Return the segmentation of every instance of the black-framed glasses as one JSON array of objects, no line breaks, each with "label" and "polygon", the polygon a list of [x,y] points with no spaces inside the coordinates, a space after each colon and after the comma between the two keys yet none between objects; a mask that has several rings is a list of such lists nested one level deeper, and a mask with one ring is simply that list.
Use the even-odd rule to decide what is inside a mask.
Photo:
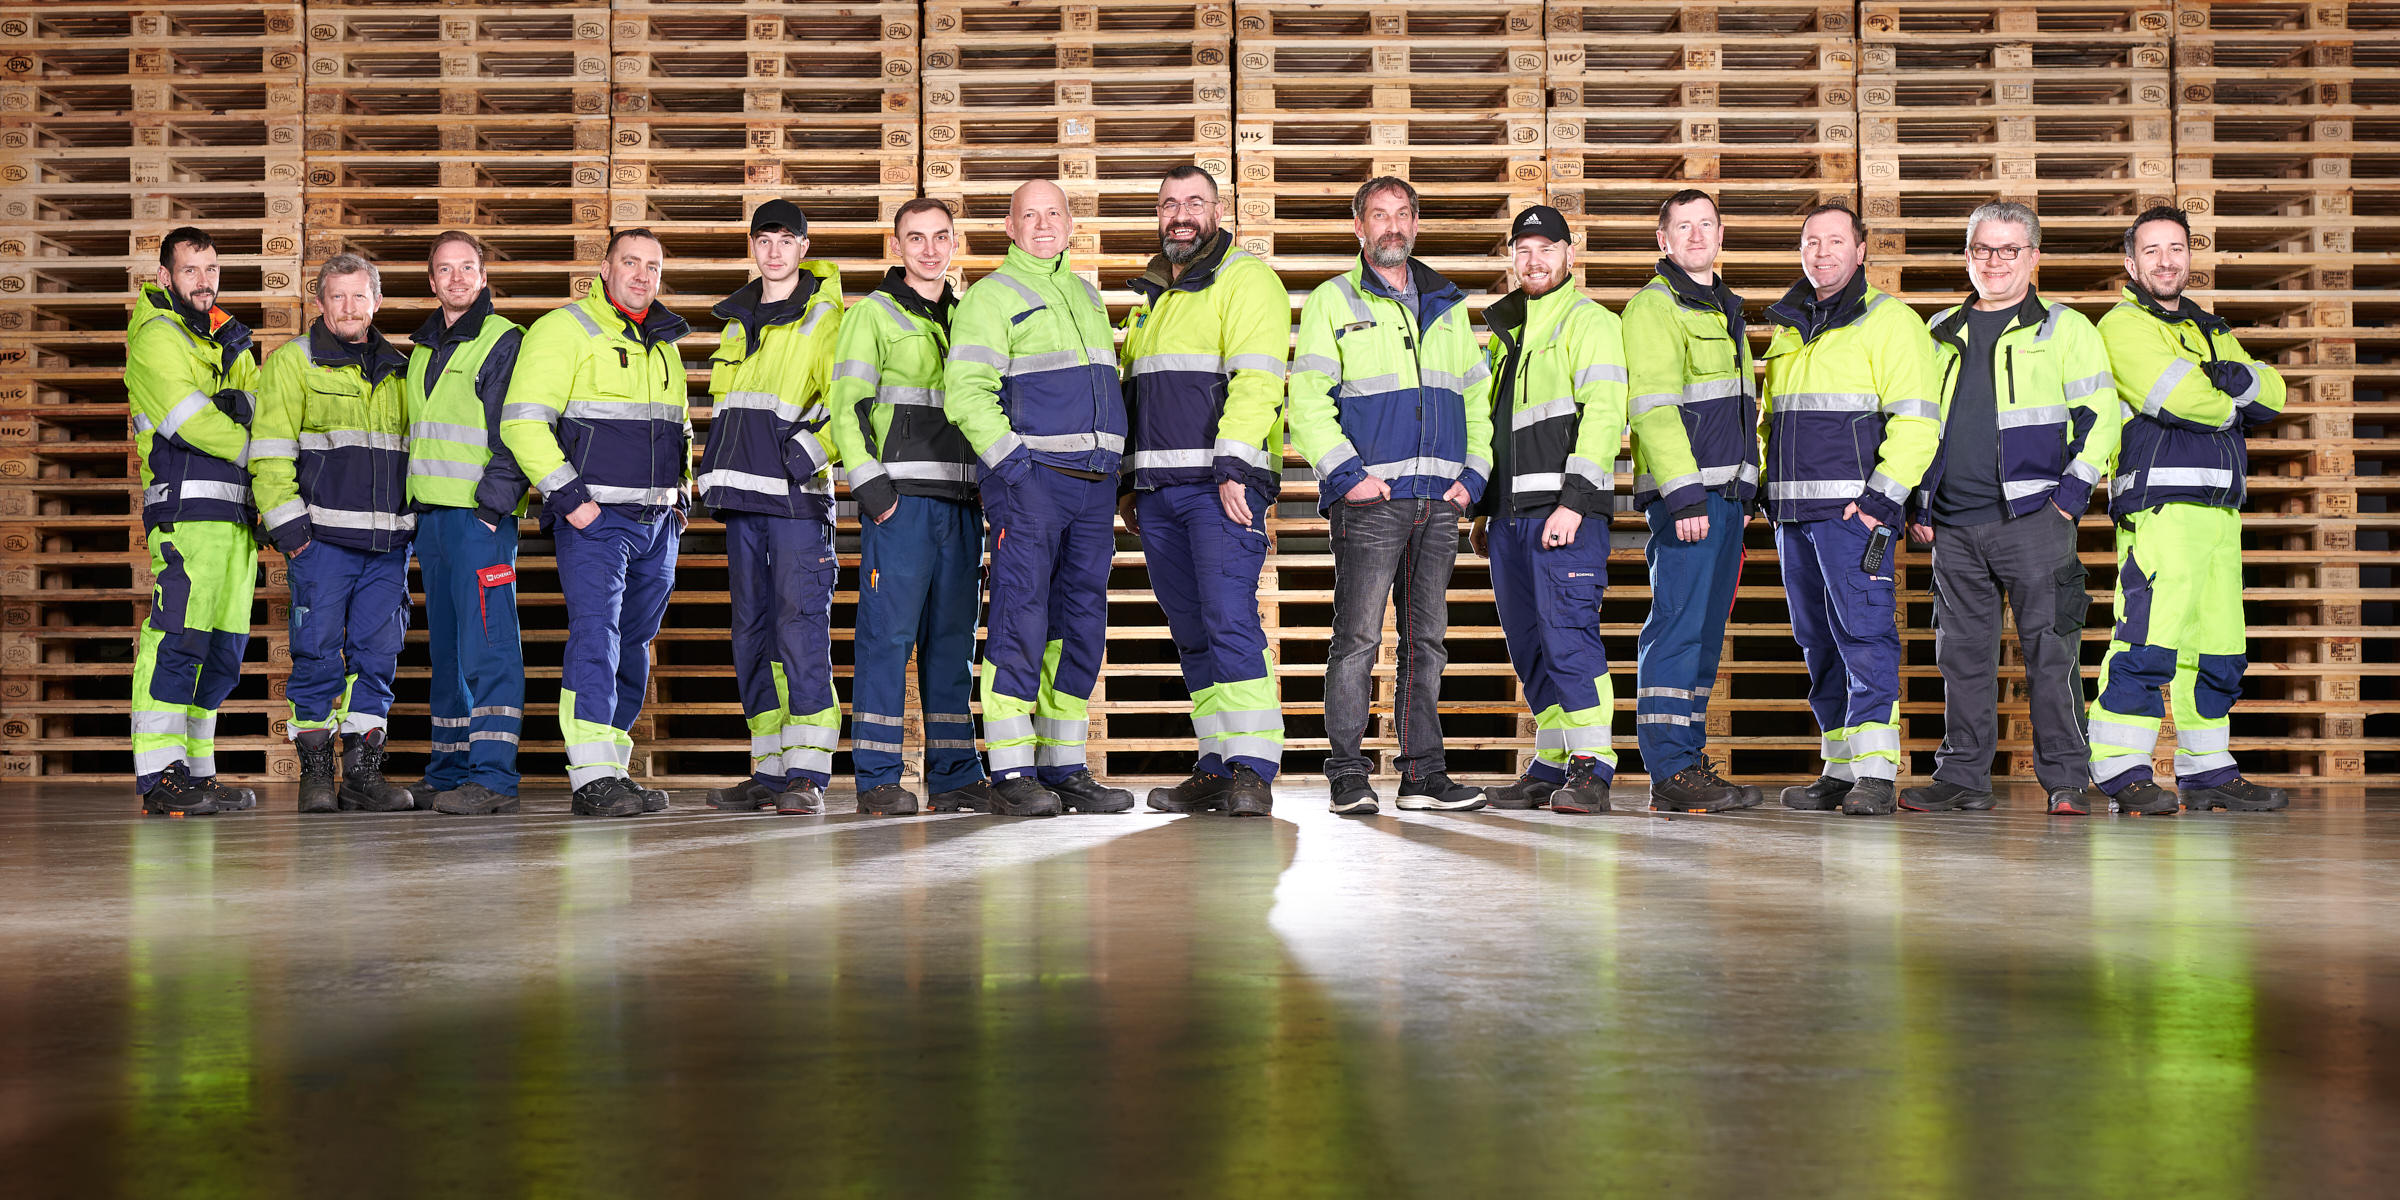
[{"label": "black-framed glasses", "polygon": [[1999,246],[1969,245],[1968,250],[1969,256],[1976,261],[1989,261],[2012,262],[2031,247],[2024,245],[2007,245]]}]

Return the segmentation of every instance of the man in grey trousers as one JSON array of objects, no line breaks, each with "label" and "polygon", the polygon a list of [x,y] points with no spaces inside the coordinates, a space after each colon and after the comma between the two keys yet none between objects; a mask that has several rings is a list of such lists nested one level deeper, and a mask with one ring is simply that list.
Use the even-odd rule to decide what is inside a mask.
[{"label": "man in grey trousers", "polygon": [[2096,483],[2109,476],[2118,447],[2120,418],[2106,352],[2093,323],[2064,305],[2044,302],[2031,288],[2041,245],[2039,219],[2021,204],[1995,201],[1969,216],[1965,256],[1975,296],[1932,321],[1947,417],[1937,453],[1911,503],[1910,532],[1933,547],[1936,659],[1944,680],[1946,731],[1931,784],[1902,790],[1899,807],[1919,812],[1991,809],[1995,802],[1989,774],[1997,742],[1997,671],[2004,607],[2015,619],[2030,696],[2035,768],[2051,813],[2083,814],[2088,767],[2079,648],[2088,601],[2084,569],[2077,557],[2076,528]]}]

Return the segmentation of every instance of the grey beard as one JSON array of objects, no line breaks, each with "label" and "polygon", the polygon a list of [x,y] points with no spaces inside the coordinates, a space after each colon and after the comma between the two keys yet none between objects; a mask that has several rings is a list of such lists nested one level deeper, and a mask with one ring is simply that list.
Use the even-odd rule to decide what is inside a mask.
[{"label": "grey beard", "polygon": [[1162,254],[1172,266],[1182,266],[1197,258],[1215,239],[1215,230],[1199,230],[1193,241],[1187,244],[1178,244],[1162,236]]},{"label": "grey beard", "polygon": [[1379,241],[1367,247],[1365,252],[1369,262],[1378,267],[1387,269],[1404,265],[1413,250],[1413,242],[1403,242],[1395,249],[1387,250],[1385,241]]}]

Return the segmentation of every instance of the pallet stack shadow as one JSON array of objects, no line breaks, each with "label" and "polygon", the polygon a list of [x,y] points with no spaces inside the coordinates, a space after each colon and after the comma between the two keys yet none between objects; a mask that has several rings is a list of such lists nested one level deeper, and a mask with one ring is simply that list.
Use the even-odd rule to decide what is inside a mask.
[{"label": "pallet stack shadow", "polygon": [[2267,773],[2340,778],[2364,776],[2369,735],[2392,733],[2391,489],[2383,483],[2390,468],[2395,303],[2353,289],[2388,270],[2400,200],[2400,128],[2390,67],[2400,61],[2400,8],[2368,3],[2248,4],[2182,0],[2176,6],[2175,200],[2193,222],[2193,290],[2231,323],[2251,352],[2277,365],[2291,387],[2284,417],[2249,438],[2251,512],[2245,515],[2245,581],[2252,664],[2234,734]]},{"label": "pallet stack shadow", "polygon": [[[1421,196],[1416,256],[1457,282],[1476,316],[1496,297],[1507,268],[1496,248],[1513,212],[1541,200],[1543,175],[1542,12],[1539,4],[1242,2],[1237,5],[1235,202],[1241,247],[1272,262],[1297,301],[1358,261],[1350,200],[1360,184],[1383,174],[1407,179]],[[1270,531],[1275,553],[1260,601],[1280,657],[1293,769],[1312,770],[1323,758],[1323,672],[1331,635],[1332,563],[1327,522],[1317,511],[1314,475],[1295,454],[1287,470],[1284,499]],[[1528,755],[1519,730],[1517,684],[1506,660],[1482,560],[1462,553],[1454,576],[1442,711],[1451,769],[1473,773],[1514,772]],[[1399,746],[1390,706],[1398,641],[1388,613],[1373,686],[1377,705],[1363,747],[1378,771],[1394,771]]]},{"label": "pallet stack shadow", "polygon": [[[730,4],[665,0],[618,0],[614,5],[610,227],[652,229],[666,248],[666,305],[690,322],[694,332],[679,344],[693,389],[695,430],[704,445],[709,432],[708,365],[725,323],[709,310],[750,279],[749,213],[769,199],[791,199],[808,214],[809,259],[835,262],[850,297],[869,291],[882,275],[882,238],[896,209],[919,191],[919,10],[915,3],[754,2]],[[635,728],[637,774],[678,781],[728,780],[747,775],[749,738],[734,685],[725,548],[720,521],[695,520],[679,555],[678,586],[653,652],[652,694]],[[843,580],[833,616],[837,687],[845,702],[855,599],[855,514],[841,505]]]},{"label": "pallet stack shadow", "polygon": [[[1580,283],[1617,313],[1656,270],[1658,209],[1679,190],[1699,188],[1716,196],[1727,229],[1719,269],[1746,301],[1755,350],[1769,333],[1761,310],[1793,282],[1802,214],[1821,202],[1856,204],[1858,43],[1851,4],[1645,0],[1633,4],[1550,4],[1546,22],[1549,198],[1576,231]],[[1818,744],[1808,723],[1804,666],[1790,637],[1771,536],[1755,528],[1708,720],[1710,741],[1741,774],[1798,775],[1813,771]],[[1630,510],[1631,462],[1618,462],[1620,502],[1603,627],[1617,675],[1619,749],[1633,744],[1633,671],[1638,632],[1652,596],[1642,549],[1647,535],[1641,514]]]},{"label": "pallet stack shadow", "polygon": [[[169,228],[190,223],[210,229],[222,254],[221,306],[253,321],[262,344],[272,344],[299,327],[297,284],[301,253],[301,5],[150,2],[133,5],[42,4],[0,6],[0,300],[0,712],[0,777],[114,773],[125,760],[133,635],[150,610],[153,582],[140,524],[138,472],[122,378],[127,317],[140,285],[155,276],[158,244]],[[274,638],[257,640],[221,727],[219,756],[231,773],[257,774],[285,651]]]}]

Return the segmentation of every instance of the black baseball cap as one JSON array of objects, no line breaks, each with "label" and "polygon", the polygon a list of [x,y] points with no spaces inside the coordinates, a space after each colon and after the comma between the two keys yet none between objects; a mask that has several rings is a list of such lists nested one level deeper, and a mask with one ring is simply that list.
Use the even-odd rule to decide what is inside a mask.
[{"label": "black baseball cap", "polygon": [[1571,233],[1563,216],[1557,209],[1547,206],[1537,205],[1526,208],[1518,214],[1512,225],[1509,240],[1511,245],[1525,236],[1539,236],[1555,241],[1571,241]]},{"label": "black baseball cap", "polygon": [[750,235],[755,236],[769,227],[780,226],[799,238],[807,234],[807,219],[804,213],[796,204],[784,199],[775,199],[762,204],[754,213],[750,223]]}]

